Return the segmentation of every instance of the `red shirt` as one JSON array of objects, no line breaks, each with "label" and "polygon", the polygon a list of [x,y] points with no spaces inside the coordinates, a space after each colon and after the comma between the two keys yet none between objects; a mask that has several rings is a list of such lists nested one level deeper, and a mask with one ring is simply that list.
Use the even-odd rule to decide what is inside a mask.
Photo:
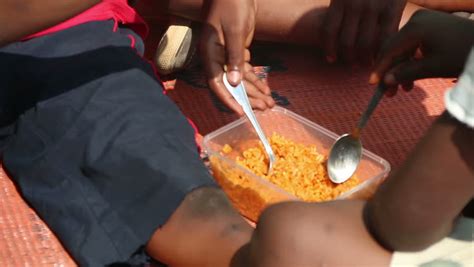
[{"label": "red shirt", "polygon": [[76,16],[57,25],[27,37],[26,39],[37,37],[63,30],[83,23],[94,21],[113,20],[118,24],[122,24],[127,25],[143,38],[147,36],[148,32],[148,28],[145,22],[132,7],[129,6],[127,0],[102,0],[102,2],[96,5]]}]

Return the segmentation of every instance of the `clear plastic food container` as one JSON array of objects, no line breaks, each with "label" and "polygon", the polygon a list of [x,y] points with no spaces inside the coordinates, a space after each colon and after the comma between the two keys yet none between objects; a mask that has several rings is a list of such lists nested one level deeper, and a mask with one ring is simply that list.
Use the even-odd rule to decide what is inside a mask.
[{"label": "clear plastic food container", "polygon": [[[204,136],[203,147],[210,160],[210,165],[215,178],[234,204],[243,215],[253,221],[257,221],[258,217],[265,207],[274,203],[290,200],[298,200],[298,198],[267,180],[254,174],[235,162],[235,158],[245,150],[258,144],[258,139],[249,121],[244,117]],[[266,135],[269,136],[276,133],[294,142],[316,146],[319,153],[327,156],[328,152],[338,135],[303,117],[281,107],[277,107],[264,112],[256,112],[257,117]],[[337,197],[339,199],[368,199],[390,171],[390,164],[382,158],[364,149],[362,159],[358,169],[355,174],[362,183]],[[232,153],[222,153],[222,148],[227,144],[232,147]],[[226,178],[231,176],[238,178],[231,180]]]}]

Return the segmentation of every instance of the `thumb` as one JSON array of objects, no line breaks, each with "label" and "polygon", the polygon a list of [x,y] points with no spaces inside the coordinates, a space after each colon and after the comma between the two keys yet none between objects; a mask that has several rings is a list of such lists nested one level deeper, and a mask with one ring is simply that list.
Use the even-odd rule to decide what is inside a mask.
[{"label": "thumb", "polygon": [[242,79],[242,75],[244,67],[245,59],[245,45],[244,30],[236,30],[234,29],[229,31],[224,30],[224,37],[226,57],[226,67],[227,77],[229,82],[232,86],[236,86],[240,83]]}]

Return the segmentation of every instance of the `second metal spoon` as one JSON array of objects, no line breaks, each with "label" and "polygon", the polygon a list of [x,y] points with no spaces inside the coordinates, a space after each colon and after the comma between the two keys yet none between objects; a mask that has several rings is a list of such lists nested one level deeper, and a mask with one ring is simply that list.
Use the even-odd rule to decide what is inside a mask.
[{"label": "second metal spoon", "polygon": [[373,112],[382,98],[386,90],[385,86],[381,82],[378,86],[367,108],[361,117],[356,127],[351,134],[345,134],[339,137],[333,145],[329,153],[327,165],[327,169],[330,180],[335,183],[342,183],[349,179],[356,171],[362,156],[362,144],[360,140],[360,135],[362,130],[368,121]]}]

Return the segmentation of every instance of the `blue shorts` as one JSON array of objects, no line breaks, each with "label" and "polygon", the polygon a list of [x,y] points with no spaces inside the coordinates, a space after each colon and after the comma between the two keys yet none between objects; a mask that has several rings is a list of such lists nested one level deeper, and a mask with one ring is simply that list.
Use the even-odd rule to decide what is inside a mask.
[{"label": "blue shorts", "polygon": [[193,189],[203,186],[215,186],[214,181],[199,157],[192,128],[176,106],[162,91],[161,85],[149,63],[142,59],[144,47],[140,37],[127,28],[114,29],[112,20],[83,24],[60,32],[23,42],[14,43],[0,49],[0,150],[5,168],[19,188],[23,196],[58,237],[68,251],[80,266],[100,266],[130,261],[143,247],[157,228],[164,224],[186,195]]}]

